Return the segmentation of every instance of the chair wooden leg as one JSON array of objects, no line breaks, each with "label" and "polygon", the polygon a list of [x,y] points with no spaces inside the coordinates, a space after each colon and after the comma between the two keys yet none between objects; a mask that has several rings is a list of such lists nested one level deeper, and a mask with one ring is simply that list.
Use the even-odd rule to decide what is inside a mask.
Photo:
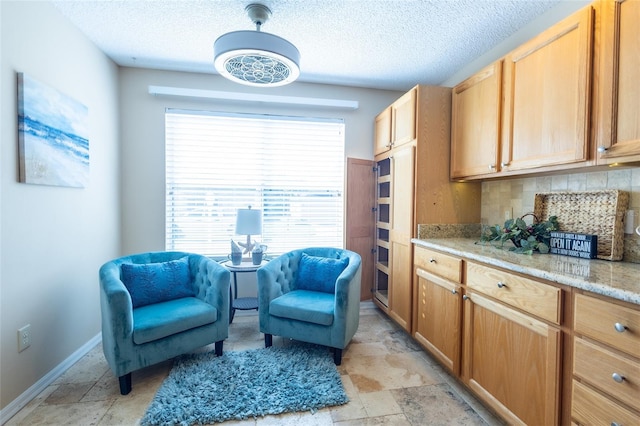
[{"label": "chair wooden leg", "polygon": [[333,348],[334,350],[334,361],[335,365],[341,365],[342,355],[342,349],[337,348]]},{"label": "chair wooden leg", "polygon": [[220,340],[222,341],[219,341],[215,342],[215,352],[217,356],[222,356],[223,352],[223,345],[224,341]]},{"label": "chair wooden leg", "polygon": [[265,340],[265,347],[271,347],[272,345],[272,335],[270,334],[265,334],[264,338]]},{"label": "chair wooden leg", "polygon": [[132,389],[132,373],[128,373],[124,375],[119,377],[119,381],[120,391],[122,395],[126,395],[130,393]]}]

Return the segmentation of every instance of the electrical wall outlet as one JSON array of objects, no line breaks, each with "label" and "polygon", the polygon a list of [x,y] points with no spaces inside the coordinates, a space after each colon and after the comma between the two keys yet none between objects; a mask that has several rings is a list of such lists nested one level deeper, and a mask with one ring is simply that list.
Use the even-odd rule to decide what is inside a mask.
[{"label": "electrical wall outlet", "polygon": [[509,207],[510,208],[505,208],[504,213],[504,219],[505,221],[513,218],[513,209]]},{"label": "electrical wall outlet", "polygon": [[28,324],[18,329],[17,333],[18,337],[18,352],[21,352],[27,348],[31,345],[31,328],[30,324]]}]

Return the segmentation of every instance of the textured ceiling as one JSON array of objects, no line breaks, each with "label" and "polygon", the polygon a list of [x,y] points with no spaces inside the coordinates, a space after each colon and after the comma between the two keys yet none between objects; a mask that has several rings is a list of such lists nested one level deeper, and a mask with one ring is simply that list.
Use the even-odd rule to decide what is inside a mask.
[{"label": "textured ceiling", "polygon": [[556,4],[558,0],[231,0],[127,0],[123,1],[69,0],[54,0],[53,4],[118,65],[167,70],[213,73],[213,42],[225,32],[256,29],[244,11],[246,5],[257,1],[272,9],[271,19],[262,26],[262,30],[285,38],[297,46],[301,54],[301,81],[396,90],[406,90],[418,83],[440,84],[464,66],[508,37],[520,28]]}]

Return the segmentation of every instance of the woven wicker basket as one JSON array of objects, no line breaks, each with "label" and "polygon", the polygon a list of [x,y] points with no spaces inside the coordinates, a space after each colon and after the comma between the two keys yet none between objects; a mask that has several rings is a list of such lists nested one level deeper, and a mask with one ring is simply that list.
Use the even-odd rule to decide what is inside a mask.
[{"label": "woven wicker basket", "polygon": [[534,208],[534,214],[540,221],[544,221],[554,214],[558,219],[560,230],[564,232],[572,232],[598,235],[597,258],[614,261],[622,259],[624,250],[623,220],[629,203],[629,192],[617,190],[600,190],[596,191],[562,192],[540,193],[535,195]]}]

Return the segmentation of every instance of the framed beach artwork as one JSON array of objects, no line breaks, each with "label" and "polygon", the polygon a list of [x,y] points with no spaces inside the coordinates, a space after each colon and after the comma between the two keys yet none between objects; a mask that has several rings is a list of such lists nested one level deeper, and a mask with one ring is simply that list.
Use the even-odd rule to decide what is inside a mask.
[{"label": "framed beach artwork", "polygon": [[88,184],[89,175],[88,110],[86,106],[66,95],[42,83],[23,73],[18,73],[18,122],[20,182],[34,184],[83,188]]}]

